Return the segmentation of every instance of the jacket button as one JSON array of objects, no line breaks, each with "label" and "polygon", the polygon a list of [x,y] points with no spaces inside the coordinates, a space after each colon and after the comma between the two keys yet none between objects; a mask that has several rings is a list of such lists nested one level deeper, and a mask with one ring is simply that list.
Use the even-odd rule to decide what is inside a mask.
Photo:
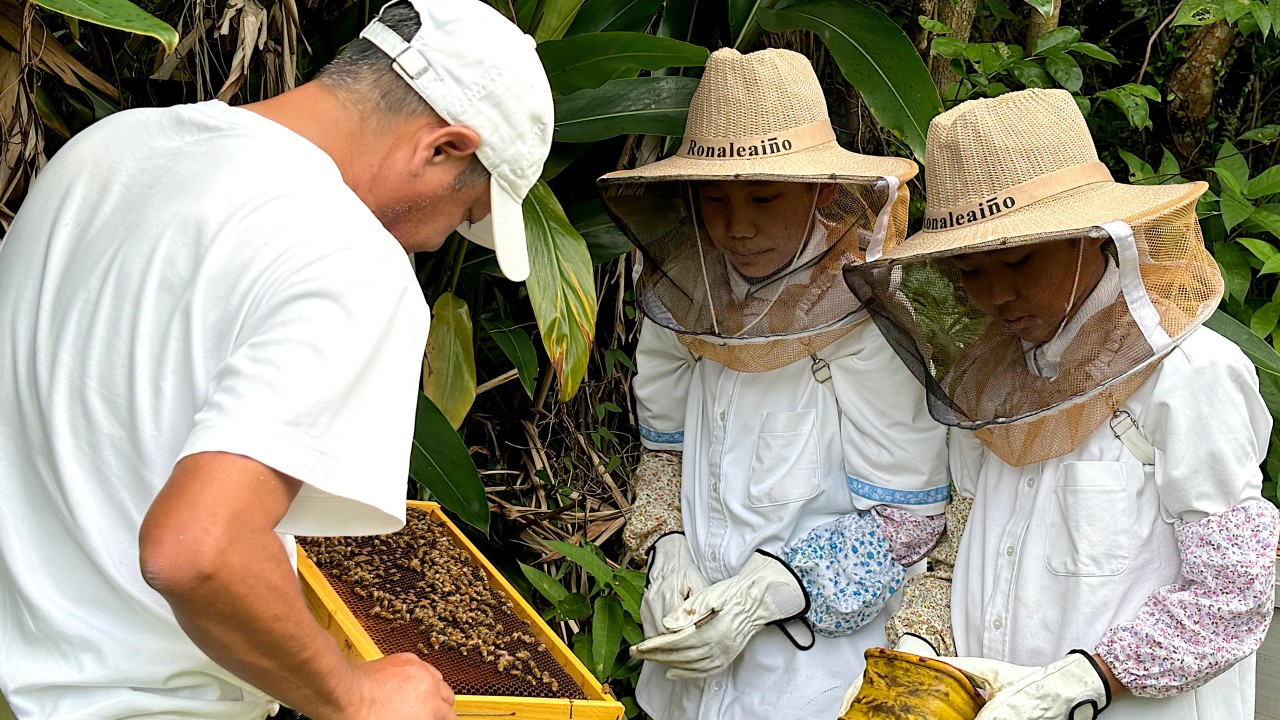
[{"label": "jacket button", "polygon": [[1006,556],[1012,557],[1015,551],[1015,547],[1012,545],[1008,545],[1005,549]]},{"label": "jacket button", "polygon": [[1000,630],[1003,626],[1002,620],[997,617],[992,622],[992,627],[997,630]]},{"label": "jacket button", "polygon": [[725,422],[726,417],[726,413],[723,410],[718,413],[718,418],[721,423]]},{"label": "jacket button", "polygon": [[713,550],[708,553],[708,559],[714,562],[718,559],[718,553]]}]

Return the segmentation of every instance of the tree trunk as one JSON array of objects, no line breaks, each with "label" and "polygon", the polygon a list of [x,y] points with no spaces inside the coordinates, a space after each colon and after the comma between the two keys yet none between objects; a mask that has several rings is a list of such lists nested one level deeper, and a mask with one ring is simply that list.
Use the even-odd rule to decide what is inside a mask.
[{"label": "tree trunk", "polygon": [[1037,10],[1032,7],[1024,44],[1024,49],[1027,54],[1031,54],[1032,48],[1036,40],[1048,32],[1058,27],[1061,8],[1061,0],[1054,0],[1051,15],[1047,19]]},{"label": "tree trunk", "polygon": [[[929,55],[929,44],[932,34],[917,22],[913,22],[911,36],[912,41],[918,52],[927,64]],[[911,16],[913,19],[922,16],[932,18],[935,10],[935,0],[914,0]]]},{"label": "tree trunk", "polygon": [[[935,19],[950,27],[952,31],[951,36],[963,41],[967,42],[969,39],[979,0],[944,0],[935,4],[936,15]],[[958,80],[958,76],[950,69],[950,59],[938,56],[929,57],[928,67],[935,84],[941,95],[946,87]],[[954,99],[944,96],[942,100]]]},{"label": "tree trunk", "polygon": [[1180,64],[1169,74],[1164,88],[1167,101],[1167,112],[1169,132],[1184,167],[1194,162],[1206,137],[1206,124],[1214,105],[1218,72],[1227,68],[1219,66],[1227,57],[1237,37],[1237,31],[1224,20],[1195,29],[1187,43],[1185,54]]}]

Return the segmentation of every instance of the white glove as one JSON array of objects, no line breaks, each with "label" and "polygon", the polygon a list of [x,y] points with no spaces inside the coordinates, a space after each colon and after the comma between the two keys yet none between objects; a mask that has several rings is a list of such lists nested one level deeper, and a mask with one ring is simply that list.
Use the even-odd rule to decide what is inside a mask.
[{"label": "white glove", "polygon": [[[937,653],[930,642],[920,636],[910,633],[903,633],[893,649],[897,651],[915,655],[933,658],[938,658]],[[859,675],[854,681],[846,693],[843,700],[840,715],[844,715],[852,705],[853,701],[859,692],[863,683],[865,675]]]},{"label": "white glove", "polygon": [[986,695],[988,701],[974,720],[1093,720],[1111,703],[1111,693],[1103,672],[1089,654],[1082,650],[1073,650],[1063,659],[1044,667],[1028,667],[982,658],[965,657],[942,659],[966,674]]},{"label": "white glove", "polygon": [[809,610],[807,594],[793,572],[780,559],[757,550],[737,576],[714,584],[683,602],[662,620],[666,634],[650,638],[631,648],[632,657],[668,664],[667,678],[672,680],[704,677],[725,670],[741,652],[751,637],[767,624],[796,618]]},{"label": "white glove", "polygon": [[666,632],[661,619],[695,593],[707,588],[708,584],[695,564],[684,533],[669,533],[660,537],[652,546],[648,566],[647,585],[642,597],[641,616],[645,638],[652,638]]}]

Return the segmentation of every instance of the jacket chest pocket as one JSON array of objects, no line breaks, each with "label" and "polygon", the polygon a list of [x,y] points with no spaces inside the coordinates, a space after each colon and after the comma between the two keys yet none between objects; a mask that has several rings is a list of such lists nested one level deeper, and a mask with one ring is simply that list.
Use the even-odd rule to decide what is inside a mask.
[{"label": "jacket chest pocket", "polygon": [[753,507],[762,507],[802,501],[813,497],[820,491],[819,474],[820,462],[815,423],[816,413],[813,408],[799,411],[776,413],[764,413],[756,441],[756,445],[748,478],[747,504]]},{"label": "jacket chest pocket", "polygon": [[1136,503],[1126,481],[1126,464],[1119,462],[1096,461],[1064,462],[1055,485],[1045,555],[1047,568],[1053,574],[1068,576],[1107,576],[1120,574],[1127,568],[1131,554],[1131,530],[1136,522]]}]

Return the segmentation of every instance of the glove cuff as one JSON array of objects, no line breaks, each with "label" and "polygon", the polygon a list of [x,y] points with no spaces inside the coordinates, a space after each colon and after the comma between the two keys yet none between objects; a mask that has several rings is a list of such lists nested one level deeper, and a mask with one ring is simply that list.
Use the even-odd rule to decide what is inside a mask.
[{"label": "glove cuff", "polygon": [[[677,542],[684,546],[685,551],[688,552],[687,545],[687,539],[684,532],[680,531],[668,531],[657,537],[651,544],[648,550],[646,561],[646,575],[645,588],[647,589],[650,583],[653,573],[655,565],[655,559],[659,551],[659,547],[666,539],[666,546],[671,546],[673,542]],[[669,552],[679,553],[681,548],[677,547]],[[667,540],[667,539],[673,536],[679,536],[679,540]],[[669,551],[663,550],[664,554]]]},{"label": "glove cuff", "polygon": [[1103,690],[1101,694],[1103,701],[1101,705],[1094,699],[1084,699],[1074,704],[1068,714],[1069,720],[1091,720],[1099,715],[1110,706],[1112,699],[1111,687],[1106,674],[1091,653],[1081,649],[1074,649],[1068,653],[1068,656],[1079,655],[1083,657],[1094,671]]}]

